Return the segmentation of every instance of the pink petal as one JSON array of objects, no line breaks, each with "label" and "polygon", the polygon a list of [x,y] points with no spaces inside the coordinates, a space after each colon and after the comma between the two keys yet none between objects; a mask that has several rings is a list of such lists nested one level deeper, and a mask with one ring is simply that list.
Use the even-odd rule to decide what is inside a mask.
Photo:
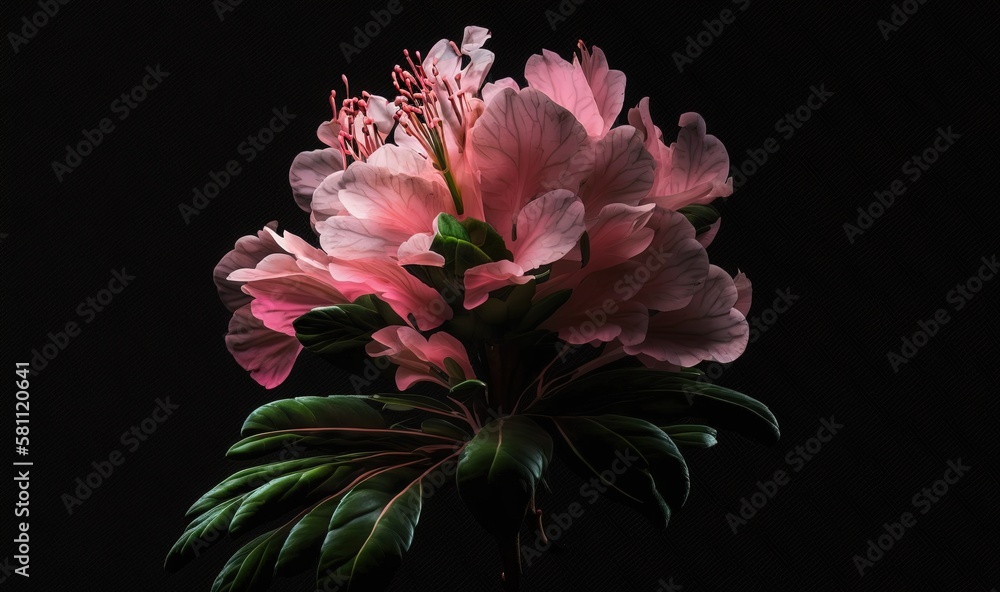
[{"label": "pink petal", "polygon": [[319,222],[333,216],[337,216],[343,211],[344,207],[339,198],[339,193],[343,186],[344,171],[336,171],[325,179],[314,191],[311,203],[311,217],[314,227]]},{"label": "pink petal", "polygon": [[443,256],[430,250],[431,245],[434,237],[434,233],[423,233],[415,235],[400,245],[397,252],[398,265],[421,265],[435,267],[442,267],[446,261]]},{"label": "pink petal", "polygon": [[748,315],[752,299],[752,285],[745,273],[738,271],[737,275],[733,278],[738,294],[737,300],[733,307],[740,312],[746,317]]},{"label": "pink petal", "polygon": [[343,164],[343,156],[339,151],[332,148],[302,152],[294,159],[289,172],[289,178],[295,200],[299,207],[306,212],[310,212],[313,194],[326,178],[335,172],[342,170]]},{"label": "pink petal", "polygon": [[417,152],[408,148],[390,144],[386,144],[373,152],[366,161],[368,165],[389,169],[395,172],[416,176],[430,176],[437,173],[432,170],[431,165],[426,156],[421,152]]},{"label": "pink petal", "polygon": [[606,135],[621,111],[624,101],[626,78],[622,71],[610,69],[605,55],[602,50],[595,46],[590,53],[581,42],[581,55],[582,59],[579,63],[574,57],[574,67],[581,67],[588,82],[604,123],[601,136]]},{"label": "pink petal", "polygon": [[650,320],[646,339],[638,344],[624,347],[629,355],[646,354],[659,361],[664,361],[684,367],[691,367],[702,361],[709,360],[726,363],[735,360],[744,350],[748,341],[748,324],[743,314],[734,307],[738,297],[737,289],[732,279],[725,271],[713,265],[703,287],[685,308],[656,314]]},{"label": "pink petal", "polygon": [[481,92],[483,102],[488,106],[494,97],[500,94],[502,90],[509,88],[514,90],[515,92],[520,90],[520,87],[513,78],[507,77],[484,85]]},{"label": "pink petal", "polygon": [[640,303],[633,301],[617,301],[609,296],[609,286],[588,281],[580,285],[573,293],[568,301],[541,325],[541,327],[558,333],[559,338],[568,343],[577,345],[599,342],[609,342],[617,338],[625,345],[640,343],[645,336],[649,319],[648,309]]},{"label": "pink petal", "polygon": [[[213,276],[220,298],[225,306],[231,311],[237,310],[250,302],[251,298],[242,291],[240,282],[229,280],[229,275],[238,269],[247,268],[253,269],[262,260],[269,255],[282,252],[270,233],[262,230],[255,235],[248,235],[241,238],[235,243],[234,249],[225,255],[214,269]],[[273,221],[266,226],[273,229],[277,227],[277,222]]]},{"label": "pink petal", "polygon": [[487,300],[489,292],[512,284],[524,284],[532,280],[532,276],[525,276],[523,268],[515,263],[507,260],[502,260],[473,267],[467,270],[464,275],[465,292],[464,307],[470,310],[480,305]]},{"label": "pink petal", "polygon": [[517,216],[517,239],[507,244],[513,255],[514,261],[524,270],[531,270],[560,259],[577,243],[586,228],[584,222],[584,205],[575,194],[567,190],[560,189],[551,191],[528,203]]},{"label": "pink petal", "polygon": [[732,194],[732,185],[729,176],[729,157],[724,145],[714,136],[706,134],[706,126],[702,117],[696,113],[685,113],[680,117],[679,124],[681,128],[676,142],[671,145],[671,166],[668,178],[654,188],[651,199],[664,208],[674,210],[689,204],[710,202],[717,197],[724,197]]},{"label": "pink petal", "polygon": [[568,62],[555,53],[544,49],[541,55],[533,55],[529,58],[525,67],[525,78],[531,88],[540,91],[558,104],[570,111],[584,127],[590,136],[602,136],[606,130],[605,123],[594,97],[588,81],[582,69]]},{"label": "pink petal", "polygon": [[464,31],[463,39],[461,45],[461,52],[467,54],[482,47],[491,36],[489,29],[477,26],[467,26]]},{"label": "pink petal", "polygon": [[487,221],[506,239],[510,239],[512,224],[521,208],[534,197],[553,189],[563,188],[575,192],[592,167],[593,155],[586,145],[586,130],[567,112],[538,91],[527,89],[517,92],[505,89],[490,104],[475,124],[472,133],[472,144],[482,179],[482,195]]},{"label": "pink petal", "polygon": [[373,341],[366,346],[366,350],[371,357],[387,356],[389,360],[399,366],[396,375],[397,387],[401,390],[407,389],[415,382],[428,381],[447,386],[447,382],[440,378],[442,374],[448,374],[445,359],[450,358],[462,368],[466,379],[476,378],[463,343],[445,332],[435,333],[428,339],[410,327],[402,326],[389,326],[374,332],[372,336]]},{"label": "pink petal", "polygon": [[715,222],[710,225],[709,229],[696,237],[699,243],[706,248],[713,242],[719,230],[721,222],[721,218],[718,218]]},{"label": "pink petal", "polygon": [[596,217],[603,207],[612,203],[622,203],[628,205],[636,205],[646,196],[653,185],[654,175],[654,162],[652,157],[644,147],[642,133],[630,126],[619,126],[595,144],[595,162],[594,169],[581,188],[580,195],[585,205],[588,220]]},{"label": "pink petal", "polygon": [[643,266],[631,275],[640,287],[634,298],[653,310],[664,311],[680,309],[688,304],[707,278],[709,271],[709,259],[704,247],[695,239],[695,230],[684,215],[676,212],[663,211],[663,216],[657,218],[656,236],[650,249],[636,258]]},{"label": "pink petal", "polygon": [[317,136],[320,141],[332,148],[339,150],[340,145],[339,138],[339,133],[342,128],[340,123],[336,120],[331,120],[320,124],[317,130]]},{"label": "pink petal", "polygon": [[255,299],[250,304],[252,313],[269,329],[295,336],[293,321],[315,308],[347,303],[346,298],[328,283],[304,274],[299,275],[251,282],[242,287],[244,291]]},{"label": "pink petal", "polygon": [[316,224],[316,230],[320,237],[320,244],[329,256],[341,259],[350,260],[385,256],[387,247],[390,243],[367,229],[365,223],[351,216],[334,216]]},{"label": "pink petal", "polygon": [[655,232],[646,226],[654,209],[649,204],[640,206],[630,206],[623,204],[611,204],[603,208],[595,221],[588,230],[590,245],[590,260],[585,267],[590,272],[609,267],[642,253],[652,242]]},{"label": "pink petal", "polygon": [[428,330],[436,327],[453,316],[453,310],[438,292],[420,281],[389,258],[331,262],[329,266],[330,273],[342,293],[351,301],[362,295],[374,293],[387,303],[402,319],[415,319],[417,326],[420,330]]},{"label": "pink petal", "polygon": [[339,197],[345,208],[351,215],[365,222],[365,226],[372,232],[378,231],[382,238],[402,242],[414,234],[429,231],[433,221],[441,211],[456,215],[451,195],[443,183],[404,174],[399,174],[391,169],[373,166],[362,162],[354,162],[346,171],[343,178],[344,188],[340,190]]},{"label": "pink petal", "polygon": [[281,384],[290,373],[302,346],[295,337],[267,329],[261,321],[253,316],[249,304],[235,311],[229,325],[229,331],[225,339],[227,347],[234,358],[258,383],[269,389]]}]

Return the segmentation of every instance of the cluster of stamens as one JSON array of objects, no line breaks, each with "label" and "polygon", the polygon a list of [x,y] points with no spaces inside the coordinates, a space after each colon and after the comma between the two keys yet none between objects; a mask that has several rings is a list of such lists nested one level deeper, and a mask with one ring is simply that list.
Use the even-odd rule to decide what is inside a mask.
[{"label": "cluster of stamens", "polygon": [[338,134],[338,141],[342,153],[356,161],[365,161],[373,152],[384,144],[384,140],[377,130],[374,119],[368,115],[368,106],[371,96],[366,90],[362,92],[361,98],[351,97],[347,77],[342,76],[348,98],[344,99],[338,111],[335,89],[331,91],[330,100],[331,106],[334,112],[334,118],[341,123],[341,128]]}]

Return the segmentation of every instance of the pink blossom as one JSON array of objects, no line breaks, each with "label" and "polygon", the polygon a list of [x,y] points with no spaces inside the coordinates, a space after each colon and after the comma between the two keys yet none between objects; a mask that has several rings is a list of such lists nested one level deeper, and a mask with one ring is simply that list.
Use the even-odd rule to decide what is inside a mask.
[{"label": "pink blossom", "polygon": [[[437,332],[426,338],[414,329],[404,326],[389,326],[373,333],[371,342],[366,349],[371,357],[387,356],[391,361],[399,366],[395,376],[397,387],[402,391],[407,390],[414,382],[429,381],[448,387],[450,382],[455,383],[476,377],[463,344],[452,336],[443,332]],[[461,375],[454,375],[449,369],[448,358],[461,371]]]}]

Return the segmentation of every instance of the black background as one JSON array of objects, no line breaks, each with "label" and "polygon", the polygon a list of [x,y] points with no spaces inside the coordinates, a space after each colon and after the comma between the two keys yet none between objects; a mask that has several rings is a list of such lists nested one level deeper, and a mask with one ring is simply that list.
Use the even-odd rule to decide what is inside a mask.
[{"label": "black background", "polygon": [[[664,3],[658,17],[639,5],[588,0],[552,27],[545,11],[559,12],[559,2],[470,6],[402,1],[403,10],[348,64],[341,49],[384,3],[246,1],[220,17],[212,2],[89,3],[78,0],[61,7],[25,44],[3,47],[3,213],[0,230],[3,267],[3,358],[9,373],[73,321],[82,329],[31,381],[31,578],[7,575],[2,589],[206,590],[235,545],[225,542],[175,575],[162,571],[162,559],[184,526],[183,512],[195,498],[234,469],[223,456],[249,411],[274,398],[338,392],[346,380],[304,355],[286,384],[267,392],[236,365],[223,345],[229,315],[217,299],[210,272],[236,239],[274,220],[300,236],[310,236],[306,216],[294,205],[287,183],[288,166],[299,151],[321,147],[314,130],[331,115],[326,96],[346,72],[354,90],[390,94],[389,71],[404,47],[426,51],[440,37],[460,40],[465,24],[489,26],[496,58],[491,77],[522,77],[525,60],[545,47],[569,57],[578,38],[601,48],[628,77],[626,108],[650,95],[654,119],[671,141],[679,114],[698,110],[739,166],[771,136],[780,148],[721,207],[722,231],[709,250],[714,264],[745,271],[754,283],[753,316],[769,321],[742,357],[715,380],[765,401],[782,423],[782,440],[771,449],[726,433],[714,449],[688,455],[694,485],[687,505],[665,532],[655,532],[630,510],[580,496],[578,481],[556,466],[552,494],[539,502],[549,512],[562,512],[574,501],[586,508],[552,548],[525,568],[525,590],[740,590],[988,590],[1000,588],[1000,569],[988,559],[998,546],[998,280],[991,280],[958,311],[947,295],[996,253],[997,49],[995,3],[927,0],[885,39],[877,23],[894,13],[890,0],[845,7],[829,2],[787,3]],[[451,491],[431,499],[393,590],[498,590],[499,566],[491,544]],[[916,524],[861,576],[853,559],[906,511],[917,513]],[[58,181],[51,164],[107,116],[116,127],[74,170]],[[242,172],[187,224],[178,209],[233,158],[242,162]],[[69,515],[62,498],[115,449],[126,461]],[[886,357],[942,307],[951,319],[896,372]],[[843,228],[898,178],[907,190],[852,243]],[[735,534],[726,519],[780,468],[791,477]],[[250,163],[236,147],[270,122],[272,108],[286,108],[296,118]],[[737,15],[681,73],[672,58],[727,7]],[[135,451],[123,446],[121,434],[140,422],[166,397],[179,408]],[[110,106],[157,64],[169,74],[123,121]],[[136,278],[87,324],[76,310],[123,268]],[[798,472],[785,459],[832,416],[843,428]],[[959,137],[916,181],[900,168],[950,126]],[[923,515],[911,499],[944,475],[949,459],[972,467]],[[834,94],[789,138],[774,123],[806,103],[814,85]],[[13,556],[13,480],[4,478],[1,558]],[[40,8],[35,2],[4,3],[2,29],[15,34]],[[781,289],[799,297],[784,313],[765,313]],[[13,430],[13,379],[4,395],[2,431]],[[276,583],[275,590],[313,590],[308,577]]]}]

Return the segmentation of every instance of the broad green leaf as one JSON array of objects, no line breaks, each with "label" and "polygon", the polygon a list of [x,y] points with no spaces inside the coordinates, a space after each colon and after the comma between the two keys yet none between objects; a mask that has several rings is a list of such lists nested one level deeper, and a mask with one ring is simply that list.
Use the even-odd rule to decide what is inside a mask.
[{"label": "broad green leaf", "polygon": [[441,212],[438,216],[436,220],[438,235],[446,237],[456,238],[463,241],[470,242],[470,236],[463,224],[449,214]]},{"label": "broad green leaf", "polygon": [[660,428],[679,446],[686,446],[702,448],[708,448],[717,444],[717,430],[708,426],[693,424],[677,424]]},{"label": "broad green leaf", "polygon": [[172,547],[166,558],[164,566],[167,571],[175,571],[195,558],[225,536],[228,532],[230,522],[247,494],[243,494],[220,504],[203,513],[192,521]]},{"label": "broad green leaf", "polygon": [[506,247],[505,243],[502,237],[492,226],[485,222],[471,218],[467,218],[461,222],[468,234],[468,241],[475,245],[494,261],[507,260],[513,260],[513,255]]},{"label": "broad green leaf", "polygon": [[269,569],[261,569],[261,564],[273,563],[284,541],[284,534],[280,528],[261,535],[242,547],[230,558],[214,581],[211,592],[261,592],[269,588],[273,575],[273,571]]},{"label": "broad green leaf", "polygon": [[547,319],[560,307],[569,299],[572,291],[568,289],[563,289],[544,296],[534,303],[521,320],[515,330],[519,332],[526,331],[536,328],[540,324]]},{"label": "broad green leaf", "polygon": [[636,508],[656,527],[665,529],[671,514],[682,506],[688,494],[689,482],[687,467],[676,446],[662,430],[642,419],[611,415],[588,417],[555,417],[551,419],[561,455],[572,469],[586,481],[600,484],[598,491],[605,490],[609,498]]},{"label": "broad green leaf", "polygon": [[456,481],[461,498],[479,523],[497,539],[504,565],[504,571],[510,578],[520,578],[519,532],[526,512],[551,459],[553,445],[551,437],[530,418],[523,416],[508,416],[493,421],[483,427],[465,447],[460,455],[456,471]]},{"label": "broad green leaf", "polygon": [[335,462],[340,457],[333,455],[324,455],[280,462],[270,463],[248,468],[233,474],[200,497],[187,511],[186,516],[190,516],[199,514],[239,495],[250,492],[274,479],[288,474],[297,473],[319,466]]},{"label": "broad green leaf", "polygon": [[330,520],[339,503],[343,496],[332,497],[318,504],[291,528],[277,559],[275,566],[275,575],[293,575],[301,572],[313,566],[316,562],[323,542],[327,534]]},{"label": "broad green leaf", "polygon": [[634,368],[594,373],[557,387],[530,410],[551,415],[590,415],[611,414],[642,417],[658,425],[667,425],[687,419],[691,422],[731,430],[769,445],[776,443],[780,435],[776,419],[766,406],[747,395],[716,385],[691,379],[689,374],[679,374]]},{"label": "broad green leaf", "polygon": [[405,552],[409,549],[420,514],[422,503],[422,486],[419,471],[409,468],[400,468],[384,472],[367,479],[356,486],[344,496],[331,516],[328,532],[322,544],[317,576],[319,589],[327,582],[342,586],[345,592],[364,590],[382,590],[388,585]]},{"label": "broad green leaf", "polygon": [[450,392],[453,396],[465,399],[477,395],[486,396],[487,392],[487,385],[483,381],[475,379],[469,379],[451,387]]},{"label": "broad green leaf", "polygon": [[296,509],[337,493],[363,472],[362,468],[350,465],[322,465],[303,472],[280,477],[255,490],[245,498],[233,517],[229,529],[232,536],[237,536],[282,515],[286,512]]},{"label": "broad green leaf", "polygon": [[345,453],[377,450],[386,451],[408,451],[418,447],[430,444],[458,444],[453,439],[416,431],[386,428],[374,429],[343,427],[345,428],[319,428],[262,433],[245,438],[232,446],[227,453],[227,457],[237,460],[256,458],[285,448],[298,446],[324,453]]},{"label": "broad green leaf", "polygon": [[420,410],[460,417],[462,412],[450,404],[430,396],[405,393],[399,394],[378,394],[370,396],[371,400],[384,404],[384,409],[395,411]]},{"label": "broad green leaf", "polygon": [[469,439],[471,435],[468,430],[453,422],[442,418],[430,418],[423,421],[421,425],[421,430],[427,433],[440,435],[450,437],[462,441]]},{"label": "broad green leaf", "polygon": [[710,226],[720,218],[719,212],[713,206],[702,204],[692,204],[678,209],[678,212],[686,216],[688,220],[696,230],[696,234],[701,234],[709,229]]},{"label": "broad green leaf", "polygon": [[467,269],[490,262],[493,260],[476,246],[470,242],[446,236],[436,235],[432,241],[430,250],[444,256],[445,263],[442,269],[448,272],[454,277],[462,277]]},{"label": "broad green leaf", "polygon": [[345,395],[334,395],[327,397],[310,396],[279,400],[265,405],[252,412],[243,425],[241,433],[244,437],[272,431],[303,428],[326,427],[384,428],[385,424],[381,415],[366,402],[365,398]]},{"label": "broad green leaf", "polygon": [[342,304],[339,305],[315,309],[297,318],[293,323],[297,338],[305,348],[314,353],[325,355],[335,354],[352,349],[362,347],[371,341],[372,333],[386,326],[386,322],[379,313],[359,304]]}]

